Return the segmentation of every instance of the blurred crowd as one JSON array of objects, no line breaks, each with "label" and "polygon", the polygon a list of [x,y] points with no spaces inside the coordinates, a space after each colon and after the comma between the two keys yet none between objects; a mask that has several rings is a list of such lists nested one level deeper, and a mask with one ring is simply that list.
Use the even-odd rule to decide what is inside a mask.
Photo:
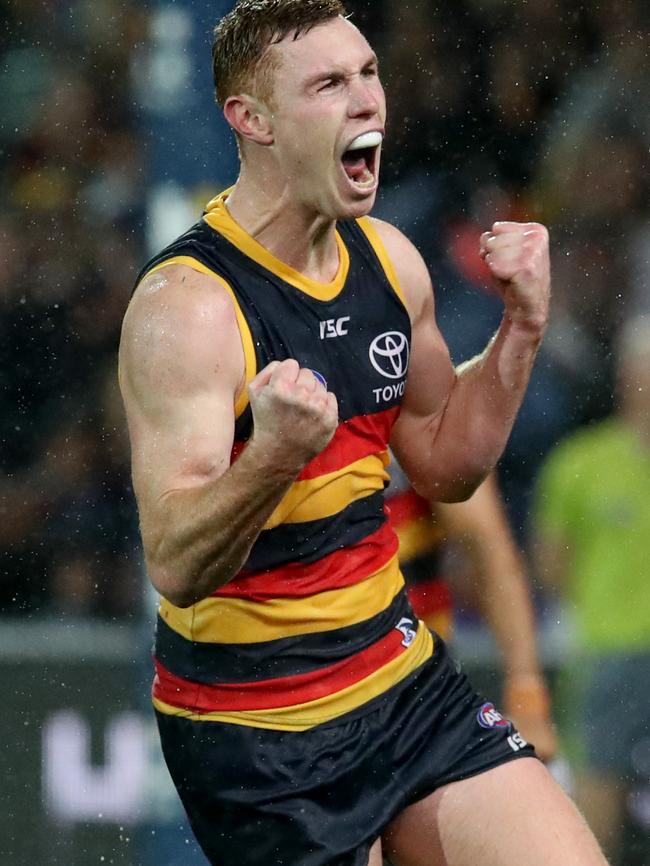
[{"label": "blurred crowd", "polygon": [[136,572],[136,532],[128,476],[128,454],[115,378],[115,356],[121,321],[137,262],[141,259],[144,185],[129,76],[130,55],[144,31],[144,12],[133,2],[4,0],[0,5],[0,251],[0,453],[2,462],[0,504],[0,610],[11,615],[43,612],[123,618],[137,608],[141,591]]}]

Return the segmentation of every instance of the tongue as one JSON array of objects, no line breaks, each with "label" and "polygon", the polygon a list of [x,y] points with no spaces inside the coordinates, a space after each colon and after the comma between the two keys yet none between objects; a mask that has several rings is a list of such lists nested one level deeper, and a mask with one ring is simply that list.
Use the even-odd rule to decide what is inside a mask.
[{"label": "tongue", "polygon": [[360,180],[367,173],[367,167],[365,158],[359,154],[358,155],[353,152],[348,152],[342,159],[344,169],[349,178],[356,180]]}]

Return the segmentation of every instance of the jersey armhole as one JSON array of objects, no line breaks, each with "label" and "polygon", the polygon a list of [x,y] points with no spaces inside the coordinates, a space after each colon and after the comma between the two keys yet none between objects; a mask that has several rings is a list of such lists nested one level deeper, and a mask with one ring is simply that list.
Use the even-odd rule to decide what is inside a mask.
[{"label": "jersey armhole", "polygon": [[406,300],[394,267],[383,242],[379,234],[373,225],[370,217],[362,217],[356,220],[361,230],[362,230],[376,255],[381,265],[390,284],[406,310],[408,311]]},{"label": "jersey armhole", "polygon": [[190,256],[179,255],[171,257],[156,265],[146,272],[140,281],[165,267],[172,265],[183,265],[212,278],[218,282],[229,294],[233,303],[245,360],[245,385],[235,402],[234,410],[236,420],[240,417],[247,407],[249,402],[247,386],[257,374],[257,362],[253,338],[247,321],[242,311],[234,290],[225,279],[198,260]]}]

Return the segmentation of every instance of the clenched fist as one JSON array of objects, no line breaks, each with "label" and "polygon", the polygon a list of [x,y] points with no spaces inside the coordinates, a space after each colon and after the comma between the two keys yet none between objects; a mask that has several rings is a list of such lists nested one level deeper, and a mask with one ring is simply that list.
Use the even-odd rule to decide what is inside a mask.
[{"label": "clenched fist", "polygon": [[280,362],[274,361],[265,367],[249,384],[249,395],[254,425],[254,439],[257,444],[277,455],[278,461],[295,466],[297,471],[325,448],[333,436],[338,424],[338,405],[335,395],[327,390],[310,369],[301,368],[293,358]]},{"label": "clenched fist", "polygon": [[541,328],[547,323],[550,294],[549,238],[547,229],[542,224],[509,222],[494,222],[491,231],[482,234],[480,240],[480,253],[495,279],[508,314],[513,321]]}]

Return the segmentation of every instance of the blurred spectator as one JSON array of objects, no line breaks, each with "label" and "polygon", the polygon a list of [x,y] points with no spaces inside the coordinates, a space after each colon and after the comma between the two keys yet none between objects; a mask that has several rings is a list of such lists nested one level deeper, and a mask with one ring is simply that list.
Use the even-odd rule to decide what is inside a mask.
[{"label": "blurred spectator", "polygon": [[650,597],[647,578],[650,552],[650,317],[633,318],[622,331],[618,355],[618,410],[614,416],[568,437],[550,456],[541,473],[537,494],[538,574],[546,587],[563,595],[576,620],[577,656],[569,662],[571,697],[578,707],[572,736],[580,741],[582,756],[576,793],[579,804],[608,854],[614,859],[619,848],[627,793],[640,776],[647,780],[647,753],[650,746]]}]

